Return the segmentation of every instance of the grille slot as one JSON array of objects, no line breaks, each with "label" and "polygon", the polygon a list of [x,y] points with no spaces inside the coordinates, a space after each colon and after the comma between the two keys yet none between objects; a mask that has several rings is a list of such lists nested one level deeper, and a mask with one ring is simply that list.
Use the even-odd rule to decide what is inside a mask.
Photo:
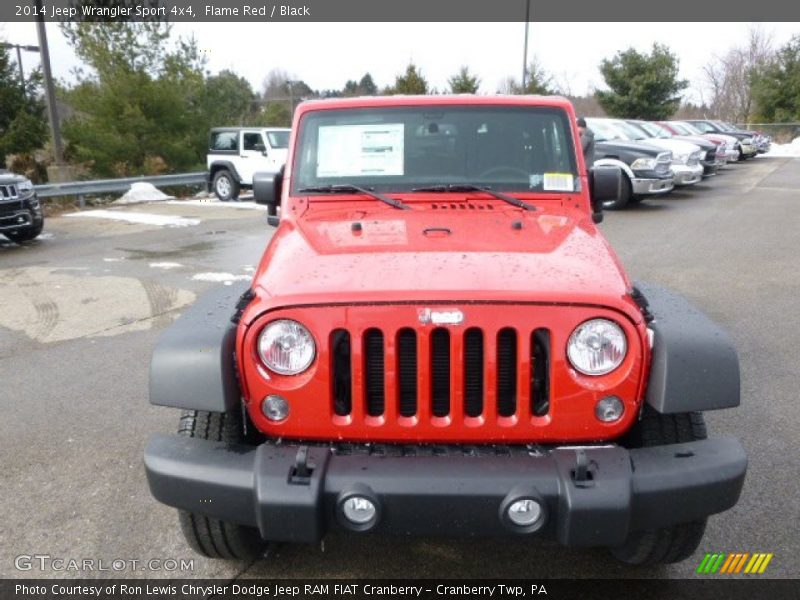
[{"label": "grille slot", "polygon": [[352,410],[352,373],[350,333],[340,328],[332,332],[330,338],[332,378],[331,376],[334,412],[337,416],[345,416],[350,414]]},{"label": "grille slot", "polygon": [[385,408],[384,365],[384,340],[383,333],[375,328],[365,331],[364,338],[364,376],[365,384],[364,389],[366,404],[367,414],[371,416],[382,416]]},{"label": "grille slot", "polygon": [[515,329],[505,328],[499,331],[497,335],[497,398],[498,414],[503,417],[512,416],[516,411],[516,393],[517,357],[517,337]]},{"label": "grille slot", "polygon": [[483,413],[484,391],[484,355],[483,332],[476,328],[470,328],[465,332],[463,349],[464,353],[464,363],[463,367],[464,381],[464,392],[465,414],[470,417],[478,417]]},{"label": "grille slot", "polygon": [[430,338],[430,359],[431,403],[433,415],[437,417],[443,417],[448,415],[450,411],[450,333],[445,329],[438,328],[433,331]]},{"label": "grille slot", "polygon": [[417,337],[414,329],[406,328],[399,331],[397,337],[397,365],[399,414],[404,417],[410,417],[415,415],[417,411]]},{"label": "grille slot", "polygon": [[6,200],[13,199],[18,199],[18,194],[17,187],[14,185],[0,185],[0,199]]},{"label": "grille slot", "polygon": [[531,358],[533,368],[531,382],[531,410],[533,415],[538,416],[546,415],[550,408],[550,332],[546,329],[536,329],[531,336]]}]

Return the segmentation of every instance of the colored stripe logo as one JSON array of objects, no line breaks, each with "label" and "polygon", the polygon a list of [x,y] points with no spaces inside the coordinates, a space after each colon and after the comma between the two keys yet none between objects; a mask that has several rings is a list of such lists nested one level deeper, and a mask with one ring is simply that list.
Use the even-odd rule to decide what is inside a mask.
[{"label": "colored stripe logo", "polygon": [[774,555],[774,553],[706,553],[696,571],[699,574],[763,574]]}]

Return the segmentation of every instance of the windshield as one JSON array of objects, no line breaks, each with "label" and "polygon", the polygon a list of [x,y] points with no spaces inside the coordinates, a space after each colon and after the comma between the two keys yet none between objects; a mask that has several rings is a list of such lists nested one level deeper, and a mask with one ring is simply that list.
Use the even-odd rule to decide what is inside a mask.
[{"label": "windshield", "polygon": [[652,136],[640,127],[623,121],[614,121],[613,125],[619,129],[629,140],[644,140]]},{"label": "windshield", "polygon": [[709,123],[702,121],[698,121],[690,123],[702,132],[707,133],[712,133],[716,131],[715,127]]},{"label": "windshield", "polygon": [[695,134],[687,124],[679,122],[671,121],[668,125],[679,134],[684,135],[693,135]]},{"label": "windshield", "polygon": [[681,128],[684,132],[690,135],[702,135],[704,132],[694,125],[695,124],[684,122],[679,122],[675,125]]},{"label": "windshield", "polygon": [[621,133],[607,122],[590,118],[586,119],[587,125],[595,135],[595,141],[608,141],[622,138]]},{"label": "windshield", "polygon": [[265,132],[269,142],[270,147],[277,149],[284,149],[288,148],[289,140],[289,131],[269,131]]},{"label": "windshield", "polygon": [[424,106],[420,107],[383,107],[316,111],[306,114],[300,123],[293,173],[293,194],[302,189],[326,186],[355,185],[384,192],[411,192],[416,188],[454,184],[488,186],[494,190],[517,191],[574,191],[578,189],[576,164],[569,120],[566,112],[558,108],[503,106]]},{"label": "windshield", "polygon": [[654,137],[661,138],[668,138],[672,137],[671,132],[662,126],[658,124],[649,122],[643,122],[637,124],[644,129]]}]

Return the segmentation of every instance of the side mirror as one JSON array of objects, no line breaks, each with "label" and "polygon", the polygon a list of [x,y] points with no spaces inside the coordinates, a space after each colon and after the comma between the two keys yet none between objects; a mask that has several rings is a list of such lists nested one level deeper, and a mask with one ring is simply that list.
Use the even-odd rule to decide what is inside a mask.
[{"label": "side mirror", "polygon": [[254,145],[254,150],[260,152],[263,156],[267,156],[267,151],[266,146],[262,143],[258,143]]},{"label": "side mirror", "polygon": [[277,227],[277,208],[280,204],[283,181],[284,166],[279,171],[275,173],[258,172],[253,175],[253,189],[255,202],[259,204],[265,204],[269,207],[267,211],[268,217],[268,223]]},{"label": "side mirror", "polygon": [[284,167],[277,172],[272,173],[266,172],[258,172],[253,174],[253,189],[255,202],[259,204],[267,204],[271,209],[268,214],[276,214],[274,211],[280,203],[282,188]]},{"label": "side mirror", "polygon": [[603,220],[603,202],[618,200],[621,194],[622,172],[619,167],[609,166],[591,168],[589,172],[589,185],[590,197],[592,208],[592,218],[595,223],[601,223]]}]

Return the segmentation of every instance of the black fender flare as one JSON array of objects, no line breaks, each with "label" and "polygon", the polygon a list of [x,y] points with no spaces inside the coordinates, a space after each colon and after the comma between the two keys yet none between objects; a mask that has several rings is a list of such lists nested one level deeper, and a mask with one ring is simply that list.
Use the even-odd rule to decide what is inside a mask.
[{"label": "black fender flare", "polygon": [[153,352],[150,365],[149,393],[151,404],[178,408],[219,412],[225,412],[240,406],[241,393],[235,361],[236,322],[239,312],[252,298],[248,284],[241,283],[237,285],[221,286],[203,295],[170,326],[161,335]]},{"label": "black fender flare", "polygon": [[665,414],[733,408],[740,405],[740,370],[738,356],[733,341],[727,333],[685,298],[658,286],[637,281],[635,288],[641,293],[639,302],[652,319],[647,325],[653,332],[653,346],[646,402],[659,413]]},{"label": "black fender flare", "polygon": [[215,160],[209,168],[208,175],[208,185],[212,186],[214,174],[221,169],[225,169],[230,171],[241,185],[242,178],[231,161]]}]

